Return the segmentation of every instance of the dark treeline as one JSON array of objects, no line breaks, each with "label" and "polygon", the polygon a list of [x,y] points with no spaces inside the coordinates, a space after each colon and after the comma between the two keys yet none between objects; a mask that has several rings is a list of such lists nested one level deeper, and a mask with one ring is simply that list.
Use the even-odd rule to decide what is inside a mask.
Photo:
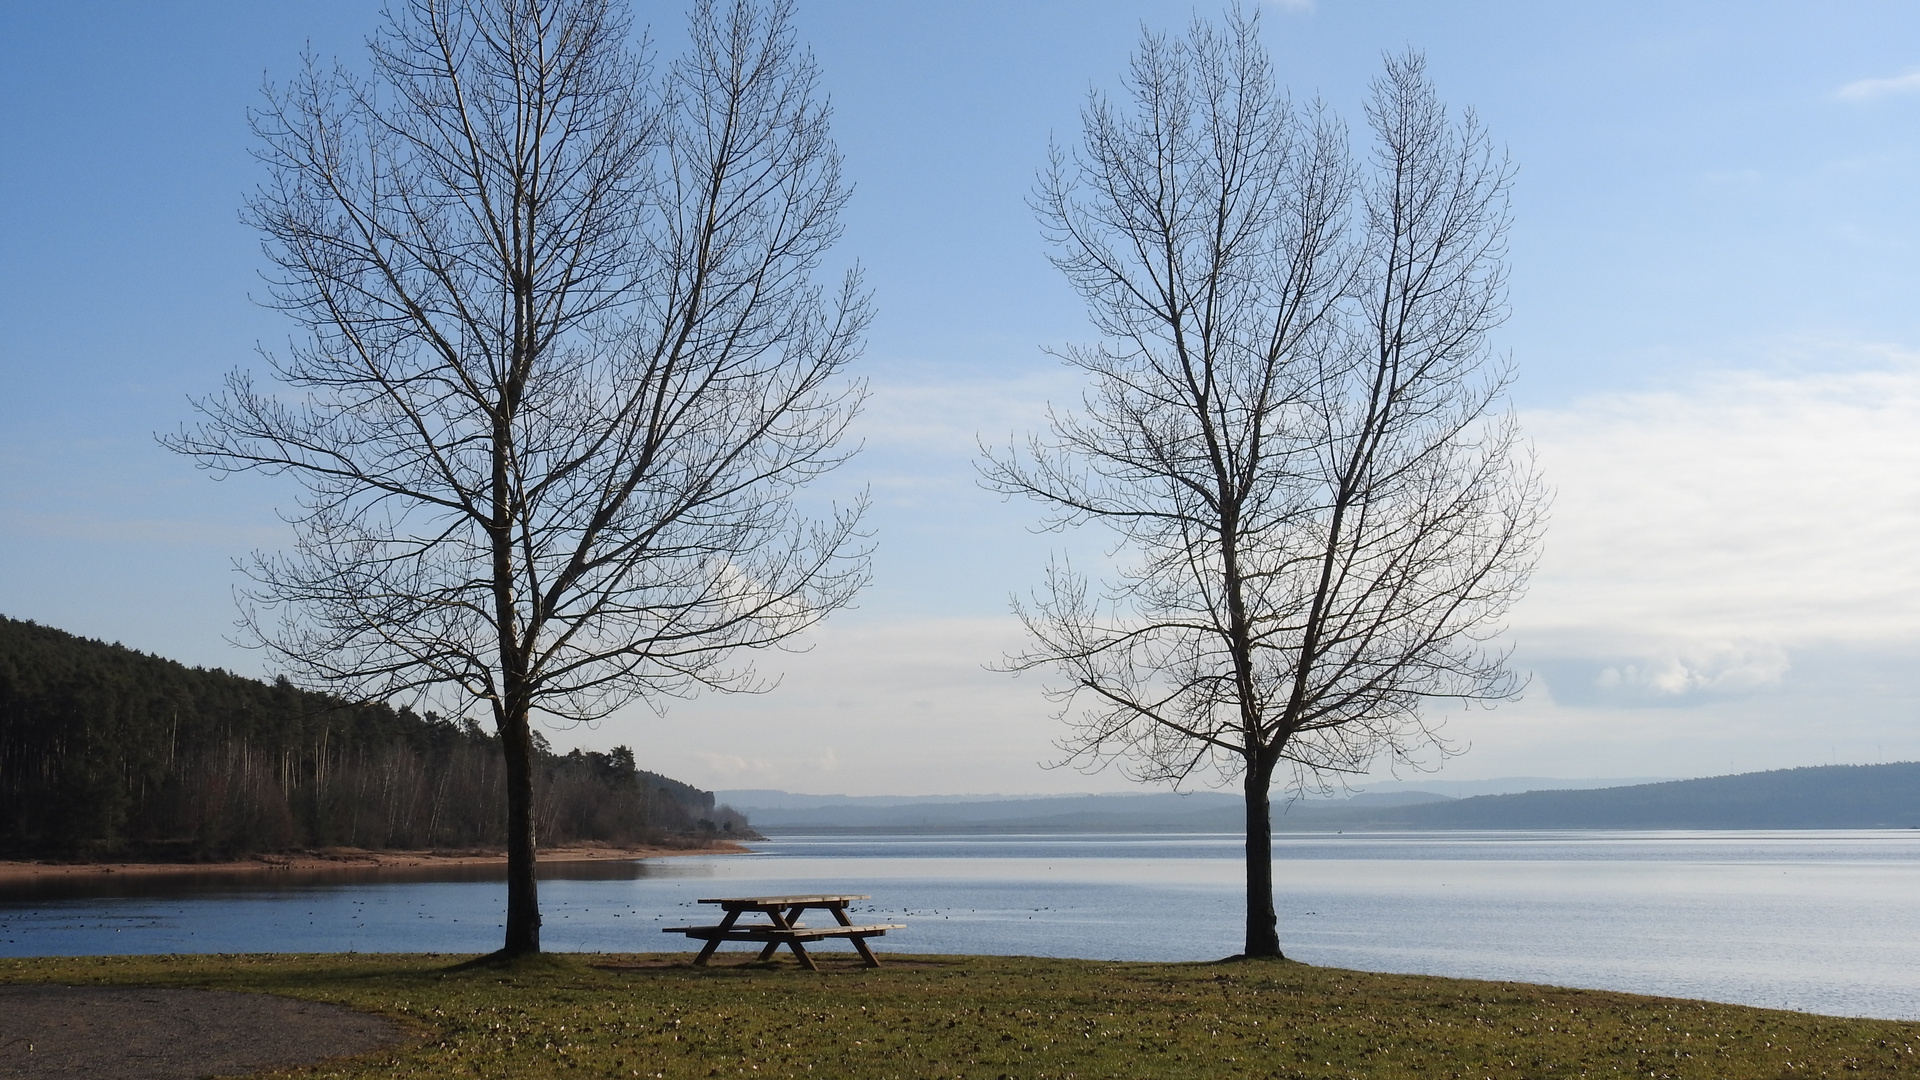
[{"label": "dark treeline", "polygon": [[[13,855],[202,859],[258,852],[330,848],[486,848],[505,844],[503,768],[495,737],[470,720],[453,721],[378,704],[354,704],[294,687],[181,664],[0,616],[0,850]],[[553,753],[540,741],[536,779],[538,839],[545,846],[591,841],[622,844],[660,842],[707,833],[745,833],[746,820],[689,785],[636,768],[632,751]]]}]

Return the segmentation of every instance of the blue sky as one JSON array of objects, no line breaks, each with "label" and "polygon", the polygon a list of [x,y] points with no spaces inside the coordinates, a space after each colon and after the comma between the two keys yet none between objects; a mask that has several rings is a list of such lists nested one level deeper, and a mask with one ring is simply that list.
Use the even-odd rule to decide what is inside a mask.
[{"label": "blue sky", "polygon": [[[1288,84],[1352,116],[1384,50],[1424,49],[1443,98],[1476,109],[1517,164],[1511,319],[1498,338],[1522,372],[1514,397],[1559,498],[1539,580],[1511,621],[1517,661],[1535,675],[1524,701],[1449,721],[1466,752],[1443,775],[1691,775],[1802,764],[1920,758],[1920,601],[1920,77],[1920,9],[1909,3],[1527,3],[1322,0],[1263,6],[1265,34]],[[841,254],[866,266],[880,312],[863,366],[875,393],[861,426],[868,450],[832,482],[840,490],[871,484],[880,546],[873,588],[784,667],[783,688],[760,699],[708,698],[553,736],[560,745],[632,743],[649,766],[702,785],[864,793],[1119,790],[1122,777],[1040,769],[1055,734],[1036,684],[981,670],[1017,639],[1006,598],[1037,580],[1052,538],[1025,532],[1031,512],[978,491],[970,465],[976,434],[1001,440],[1077,389],[1040,348],[1087,336],[1083,312],[1047,263],[1025,198],[1050,136],[1070,140],[1088,87],[1112,87],[1142,26],[1178,30],[1196,9],[1160,2],[884,4],[810,0],[799,15],[836,108],[835,130],[857,189]],[[152,442],[256,347],[284,341],[289,325],[254,303],[262,260],[237,206],[258,178],[243,117],[264,77],[291,72],[303,47],[356,64],[380,5],[364,0],[15,5],[0,8],[0,321],[0,611],[203,665],[259,672],[259,658],[228,646],[234,557],[288,541],[272,509],[291,493],[264,481],[212,482]],[[672,53],[682,13],[672,5],[637,5],[664,53]]]}]

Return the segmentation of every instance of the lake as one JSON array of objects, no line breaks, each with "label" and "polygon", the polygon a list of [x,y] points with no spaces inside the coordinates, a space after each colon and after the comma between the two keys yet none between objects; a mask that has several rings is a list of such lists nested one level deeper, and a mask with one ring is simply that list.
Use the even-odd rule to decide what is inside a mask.
[{"label": "lake", "polygon": [[[1853,1016],[1920,1019],[1920,830],[1838,832],[1616,832],[1397,834],[1282,834],[1275,839],[1282,947],[1295,959],[1321,965],[1624,990]],[[1027,954],[1102,959],[1203,960],[1237,952],[1243,926],[1241,842],[1237,835],[1076,834],[999,836],[792,836],[754,845],[757,853],[543,867],[543,942],[548,949],[580,951],[688,951],[696,944],[658,928],[713,919],[700,897],[825,891],[873,894],[855,920],[908,923],[875,945],[900,952]],[[380,871],[81,881],[0,897],[0,956],[277,951],[485,952],[498,947],[504,894],[497,867]]]}]

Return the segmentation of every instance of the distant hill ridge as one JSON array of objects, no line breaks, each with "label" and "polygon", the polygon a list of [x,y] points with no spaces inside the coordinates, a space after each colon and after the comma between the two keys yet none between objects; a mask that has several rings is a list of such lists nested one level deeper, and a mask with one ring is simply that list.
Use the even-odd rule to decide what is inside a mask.
[{"label": "distant hill ridge", "polygon": [[[1920,761],[1888,764],[1817,766],[1714,777],[1598,788],[1543,790],[1459,798],[1419,791],[1365,794],[1336,802],[1306,799],[1275,803],[1273,822],[1276,831],[1379,830],[1674,829],[1801,829],[1920,828]],[[981,832],[1098,831],[1238,832],[1245,826],[1240,797],[1227,792],[1151,793],[954,801],[878,798],[857,800],[790,796],[788,807],[757,806],[751,796],[785,793],[728,792],[728,799],[752,817],[758,830],[774,834],[819,831]]]},{"label": "distant hill ridge", "polygon": [[1450,829],[1799,829],[1920,828],[1920,761],[1885,764],[1816,766],[1603,789],[1547,791],[1480,797],[1405,808],[1396,812],[1361,812],[1354,820],[1374,825]]}]

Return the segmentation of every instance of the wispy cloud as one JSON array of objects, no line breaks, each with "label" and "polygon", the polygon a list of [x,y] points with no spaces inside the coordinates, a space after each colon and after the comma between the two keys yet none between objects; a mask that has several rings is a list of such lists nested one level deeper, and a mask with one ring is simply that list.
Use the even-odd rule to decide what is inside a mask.
[{"label": "wispy cloud", "polygon": [[890,457],[933,457],[971,478],[971,462],[982,440],[994,446],[1045,427],[1049,401],[1071,408],[1080,401],[1080,380],[1062,365],[1049,362],[1012,377],[996,374],[955,375],[902,367],[873,375],[870,396],[855,429],[869,447]]},{"label": "wispy cloud", "polygon": [[1286,12],[1302,14],[1310,14],[1314,12],[1316,5],[1316,0],[1267,0],[1272,6]]},{"label": "wispy cloud", "polygon": [[1583,401],[1573,409],[1534,412],[1523,417],[1558,496],[1540,575],[1513,619],[1518,630],[1627,634],[1659,640],[1724,641],[1755,638],[1787,645],[1817,641],[1876,641],[1920,632],[1920,564],[1911,555],[1920,520],[1920,361],[1906,356],[1878,370],[1780,375],[1737,371],[1705,376],[1669,392],[1608,395]]},{"label": "wispy cloud", "polygon": [[1861,79],[1844,85],[1836,91],[1836,97],[1850,101],[1869,101],[1892,96],[1920,93],[1920,70],[1893,77]]},{"label": "wispy cloud", "polygon": [[991,792],[1049,793],[1120,789],[1125,785],[1116,775],[1091,779],[1071,770],[1044,770],[1039,765],[1060,757],[1052,741],[1062,733],[1037,679],[1012,677],[985,667],[1025,641],[1017,620],[1007,616],[989,619],[908,618],[866,622],[850,617],[832,621],[810,634],[811,653],[785,659],[783,685],[766,695],[712,695],[673,704],[663,723],[636,708],[606,722],[591,744],[627,741],[647,747],[649,767],[709,788],[769,787],[817,793],[877,794]]},{"label": "wispy cloud", "polygon": [[1685,649],[1674,649],[1650,658],[1651,662],[1627,662],[1604,666],[1595,679],[1596,688],[1603,691],[1631,690],[1671,698],[1704,693],[1744,692],[1779,683],[1790,666],[1785,652],[1777,646],[1742,647],[1739,643],[1717,643],[1705,649],[1695,645]]},{"label": "wispy cloud", "polygon": [[1557,704],[1585,708],[1697,707],[1777,689],[1793,666],[1787,650],[1771,641],[1678,639],[1662,641],[1611,635],[1599,638],[1575,633],[1532,637],[1522,662],[1544,680],[1546,690]]},{"label": "wispy cloud", "polygon": [[777,783],[791,780],[795,775],[824,780],[839,772],[839,757],[834,747],[826,746],[824,751],[811,757],[774,759],[765,757],[746,758],[737,755],[694,750],[690,756],[703,767],[709,781],[737,786],[750,783]]},{"label": "wispy cloud", "polygon": [[[1521,665],[1537,673],[1551,703],[1582,710],[1699,709],[1775,700],[1804,677],[1800,658],[1822,647],[1896,653],[1920,639],[1920,562],[1910,556],[1920,519],[1920,358],[1895,351],[1838,346],[1820,349],[1827,366],[1860,364],[1854,370],[1782,372],[1724,371],[1682,381],[1667,391],[1601,395],[1566,409],[1532,412],[1523,417],[1558,495],[1540,574],[1512,620]],[[1825,692],[1846,696],[1831,682]]]}]

